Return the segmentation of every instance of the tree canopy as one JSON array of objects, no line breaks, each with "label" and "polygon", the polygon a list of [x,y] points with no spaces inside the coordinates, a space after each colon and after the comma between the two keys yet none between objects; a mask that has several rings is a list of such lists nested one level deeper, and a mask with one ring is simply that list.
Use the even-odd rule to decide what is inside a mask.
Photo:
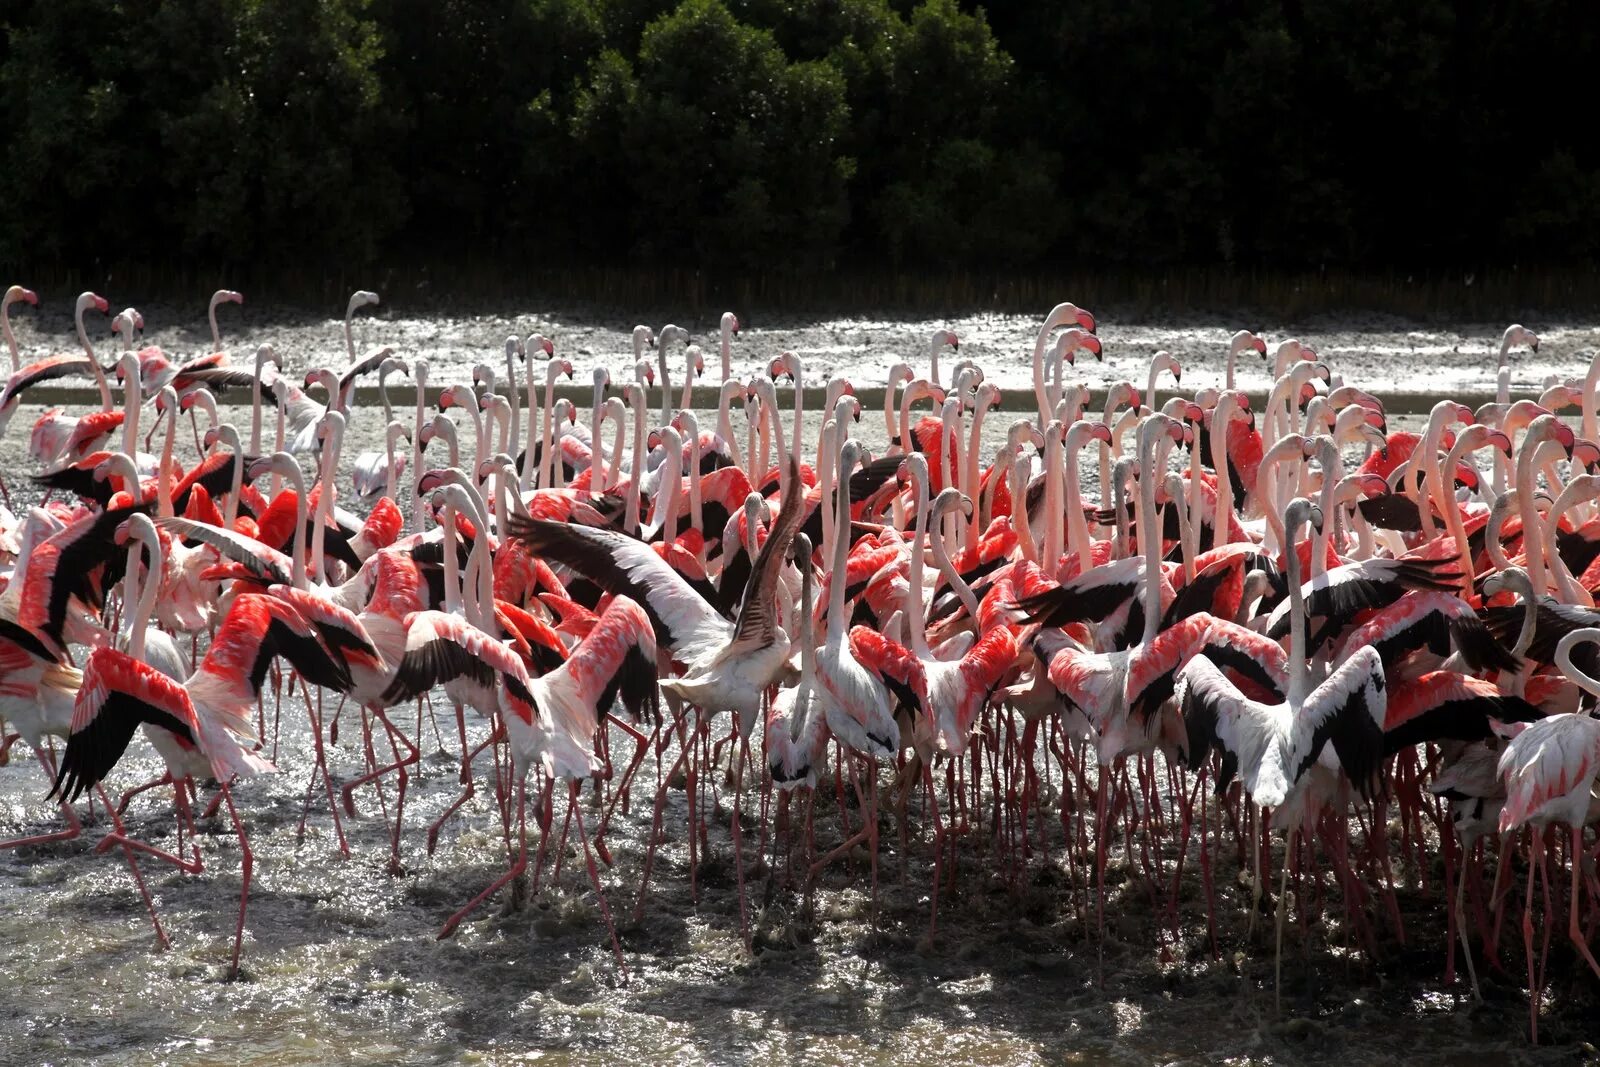
[{"label": "tree canopy", "polygon": [[384,256],[450,255],[503,263],[660,265],[705,270],[1028,268],[1049,265],[1401,268],[1588,264],[1600,248],[1600,145],[1581,120],[1595,100],[1586,60],[1597,53],[1600,22],[1580,0],[1052,0],[985,7],[947,0],[14,0],[0,7],[0,262],[16,265],[165,261],[358,267]]}]

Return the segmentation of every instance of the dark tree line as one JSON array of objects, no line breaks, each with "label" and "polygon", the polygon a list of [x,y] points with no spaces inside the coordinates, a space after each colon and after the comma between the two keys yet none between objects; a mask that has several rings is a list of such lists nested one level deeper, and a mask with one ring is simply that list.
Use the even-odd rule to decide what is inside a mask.
[{"label": "dark tree line", "polygon": [[776,272],[837,267],[919,269],[1204,265],[1275,269],[1588,265],[1600,250],[1600,143],[1594,121],[1600,13],[1586,0],[1044,0],[982,7],[946,0],[11,0],[0,6],[0,262],[22,265],[148,261],[321,268],[369,264],[384,256],[549,265],[608,263]]}]

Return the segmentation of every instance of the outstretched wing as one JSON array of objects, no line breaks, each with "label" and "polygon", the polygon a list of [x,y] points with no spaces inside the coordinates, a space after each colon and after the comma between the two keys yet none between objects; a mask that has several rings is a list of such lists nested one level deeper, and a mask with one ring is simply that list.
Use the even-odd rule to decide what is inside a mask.
[{"label": "outstretched wing", "polygon": [[1292,782],[1298,779],[1318,758],[1325,744],[1331,741],[1343,771],[1363,796],[1369,795],[1385,753],[1383,729],[1387,706],[1387,686],[1382,663],[1376,650],[1369,647],[1357,651],[1308,696],[1290,731],[1288,762]]},{"label": "outstretched wing", "polygon": [[168,730],[188,746],[198,747],[198,728],[193,704],[183,686],[145,664],[108,646],[95,649],[88,658],[75,702],[68,742],[49,797],[59,796],[69,804],[104,779],[124,753],[136,728],[142,723]]},{"label": "outstretched wing", "polygon": [[508,519],[508,535],[517,539],[535,556],[568,566],[611,594],[629,596],[644,609],[660,644],[672,651],[694,647],[721,646],[732,630],[725,619],[647,544],[621,533],[604,529],[526,518],[513,513]]},{"label": "outstretched wing", "polygon": [[756,559],[746,583],[730,649],[766,647],[774,642],[776,632],[777,586],[781,569],[789,554],[789,548],[803,521],[801,502],[804,488],[797,461],[790,456],[787,489],[783,496],[778,517]]}]

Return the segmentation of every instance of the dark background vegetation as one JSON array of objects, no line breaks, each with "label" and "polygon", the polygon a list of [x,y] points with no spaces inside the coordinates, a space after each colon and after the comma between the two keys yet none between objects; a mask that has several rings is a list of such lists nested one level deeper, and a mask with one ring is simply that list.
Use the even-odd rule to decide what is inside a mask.
[{"label": "dark background vegetation", "polygon": [[329,286],[384,270],[446,290],[564,278],[599,296],[703,294],[731,279],[745,298],[790,305],[833,291],[876,302],[1029,302],[1040,278],[1114,279],[1121,290],[1216,299],[1308,278],[1350,292],[1449,292],[1497,279],[1531,300],[1591,293],[1600,238],[1595,72],[1600,20],[1592,0],[1047,0],[980,5],[946,0],[3,0],[0,20],[0,265],[12,271],[205,273]]}]

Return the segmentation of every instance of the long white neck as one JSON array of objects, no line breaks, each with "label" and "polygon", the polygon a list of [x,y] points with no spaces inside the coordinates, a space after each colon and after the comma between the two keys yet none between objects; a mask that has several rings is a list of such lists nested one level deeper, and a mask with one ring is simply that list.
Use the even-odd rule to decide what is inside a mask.
[{"label": "long white neck", "polygon": [[174,459],[174,453],[178,416],[176,401],[168,386],[166,392],[169,400],[165,411],[166,430],[157,472],[157,512],[159,517],[166,518],[171,517],[176,514],[171,489]]},{"label": "long white neck", "polygon": [[1139,515],[1136,520],[1140,545],[1145,558],[1144,577],[1144,630],[1142,643],[1148,647],[1159,633],[1161,611],[1160,590],[1161,568],[1161,526],[1156,507],[1155,480],[1155,455],[1159,441],[1159,428],[1152,426],[1148,442],[1141,433],[1140,461],[1141,465],[1138,488]]},{"label": "long white neck", "polygon": [[728,390],[723,390],[719,398],[717,422],[717,433],[732,457],[734,465],[743,469],[744,465],[732,426],[730,404],[732,393]]},{"label": "long white neck", "polygon": [[1012,461],[1009,472],[1009,488],[1012,504],[1012,522],[1018,537],[1019,548],[1024,558],[1036,564],[1040,563],[1039,548],[1030,526],[1026,497],[1031,467],[1031,460],[1026,455],[1019,455]]},{"label": "long white neck", "polygon": [[599,493],[605,488],[606,470],[606,461],[602,440],[603,408],[605,401],[606,379],[602,376],[604,372],[599,370],[595,375],[590,418],[591,446],[591,470],[589,486],[592,492]]},{"label": "long white neck", "polygon": [[137,455],[138,433],[142,401],[142,395],[137,366],[134,366],[129,373],[125,374],[124,395],[123,451],[130,455]]},{"label": "long white neck", "polygon": [[[1582,395],[1582,436],[1589,441],[1600,440],[1600,419],[1597,419],[1596,409],[1600,399],[1596,397],[1600,389],[1600,350],[1596,351],[1585,377]],[[15,363],[15,348],[13,344],[13,359]]]},{"label": "long white neck", "polygon": [[631,399],[634,420],[633,448],[631,474],[625,516],[625,529],[631,534],[638,532],[641,507],[641,484],[645,471],[646,412],[644,408],[645,400],[643,391],[639,390]]},{"label": "long white neck", "polygon": [[[1058,424],[1051,423],[1046,428],[1044,501],[1046,511],[1044,540],[1041,563],[1046,573],[1052,580],[1056,579],[1063,547],[1063,534],[1064,506],[1062,498],[1064,484],[1063,473],[1063,445]],[[1019,504],[1026,508],[1025,492]]]},{"label": "long white neck", "polygon": [[1297,546],[1292,542],[1299,530],[1288,530],[1289,543],[1284,546],[1290,604],[1291,628],[1291,643],[1289,657],[1289,685],[1288,702],[1291,710],[1298,714],[1309,691],[1309,666],[1307,662],[1305,605],[1302,590],[1302,573]]},{"label": "long white neck", "polygon": [[413,364],[413,375],[416,386],[415,414],[412,435],[412,467],[409,481],[412,487],[412,523],[413,533],[419,534],[423,532],[421,495],[418,485],[424,466],[425,439],[423,433],[426,408],[426,385],[428,365],[420,360]]},{"label": "long white neck", "polygon": [[[1322,485],[1320,502],[1323,515],[1330,518],[1336,514],[1334,496],[1338,481],[1343,477],[1342,460],[1337,446],[1329,436],[1318,437],[1319,462],[1322,468]],[[1324,522],[1314,535],[1310,572],[1313,579],[1325,572],[1328,540],[1332,523]]]},{"label": "long white neck", "polygon": [[677,514],[682,492],[682,442],[670,440],[665,441],[665,456],[661,464],[659,484],[653,519],[656,526],[661,530],[663,543],[670,544],[675,540],[677,532]]},{"label": "long white neck", "polygon": [[606,489],[608,490],[615,486],[620,476],[627,437],[626,409],[619,409],[620,413],[612,417],[615,428],[612,453],[606,477]]},{"label": "long white neck", "polygon": [[296,493],[296,514],[292,545],[292,582],[297,589],[304,590],[308,588],[306,560],[306,530],[307,504],[304,480],[297,465],[288,474],[289,488]]},{"label": "long white neck", "polygon": [[[510,441],[507,451],[514,456],[522,446],[522,423],[518,376],[516,371],[517,347],[514,339],[510,339],[504,347],[505,351],[507,379],[506,394],[510,412]],[[380,390],[383,380],[380,372]],[[385,399],[387,407],[387,393]]]},{"label": "long white neck", "polygon": [[942,538],[934,537],[931,543],[936,566],[942,576],[947,580],[975,624],[977,623],[979,614],[979,604],[974,592],[955,567]]},{"label": "long white neck", "polygon": [[829,648],[838,649],[843,647],[845,631],[845,598],[850,540],[850,510],[848,504],[848,484],[859,453],[853,442],[845,441],[838,453],[835,511],[829,595],[827,642]]},{"label": "long white neck", "polygon": [[928,487],[925,479],[917,475],[915,480],[916,524],[908,570],[907,616],[906,624],[912,651],[920,658],[927,660],[933,657],[927,641],[923,581],[923,558],[929,526]]},{"label": "long white neck", "polygon": [[543,415],[543,426],[541,438],[541,453],[538,466],[538,488],[549,488],[551,483],[550,469],[555,436],[554,425],[554,388],[556,375],[552,373],[547,377]]},{"label": "long white neck", "polygon": [[[996,395],[988,389],[980,389],[966,445],[966,461],[964,469],[962,488],[964,492],[973,497],[976,505],[979,494],[982,422]],[[969,552],[976,552],[982,530],[983,510],[975,506],[970,520],[967,525],[966,547]]]},{"label": "long white neck", "polygon": [[0,331],[3,335],[9,351],[11,361],[12,373],[15,374],[20,368],[19,347],[14,335],[10,320],[10,307],[14,300],[9,292],[5,297],[0,299]]},{"label": "long white neck", "polygon": [[[802,376],[803,372],[801,363],[798,357],[794,357],[791,362],[794,373],[792,384],[793,389],[792,408],[791,440],[789,454],[795,456],[797,462],[803,458],[803,447],[801,441],[804,407],[804,394]],[[780,463],[786,470],[788,462],[780,455]],[[828,411],[824,407],[824,415]]]},{"label": "long white neck", "polygon": [[1233,406],[1225,396],[1213,411],[1211,430],[1211,447],[1213,463],[1216,475],[1216,499],[1212,543],[1212,549],[1231,543],[1232,512],[1233,508],[1232,487],[1227,448],[1227,436],[1228,424],[1233,416]]},{"label": "long white neck", "polygon": [[1517,498],[1524,529],[1525,567],[1534,590],[1542,595],[1546,590],[1546,576],[1543,555],[1543,538],[1537,535],[1541,521],[1535,498],[1533,479],[1533,462],[1537,441],[1525,437],[1517,455],[1516,476]]},{"label": "long white neck", "polygon": [[1069,430],[1063,450],[1063,460],[1065,483],[1065,502],[1064,507],[1068,541],[1067,552],[1078,555],[1081,572],[1087,572],[1089,565],[1089,555],[1091,544],[1088,526],[1081,500],[1079,458],[1081,447],[1081,435]]},{"label": "long white neck", "polygon": [[218,430],[224,443],[232,454],[233,460],[233,469],[226,509],[224,513],[225,524],[230,530],[234,527],[237,517],[246,461],[236,430],[228,423]]},{"label": "long white neck", "polygon": [[658,338],[657,344],[658,371],[660,379],[661,409],[661,424],[665,425],[671,423],[671,390],[666,352],[668,345],[667,331],[664,329]]},{"label": "long white neck", "polygon": [[446,613],[463,614],[463,607],[459,561],[457,556],[456,527],[457,512],[455,506],[447,501],[441,509],[443,548],[444,593],[443,608]]},{"label": "long white neck", "polygon": [[[772,442],[776,452],[780,487],[780,491],[786,491],[789,477],[789,451],[784,439],[783,429],[775,400],[775,391],[769,387],[763,389],[762,402],[762,410],[765,419],[769,422]],[[765,454],[765,444],[762,452]]]},{"label": "long white neck", "polygon": [[[147,549],[150,562],[143,584],[139,585],[134,609],[127,623],[126,649],[130,658],[143,661],[147,629],[162,582],[163,561],[158,538],[150,538],[142,532],[131,539],[127,564],[126,581],[135,582],[136,565],[141,547]],[[128,594],[125,585],[125,599]]]}]

